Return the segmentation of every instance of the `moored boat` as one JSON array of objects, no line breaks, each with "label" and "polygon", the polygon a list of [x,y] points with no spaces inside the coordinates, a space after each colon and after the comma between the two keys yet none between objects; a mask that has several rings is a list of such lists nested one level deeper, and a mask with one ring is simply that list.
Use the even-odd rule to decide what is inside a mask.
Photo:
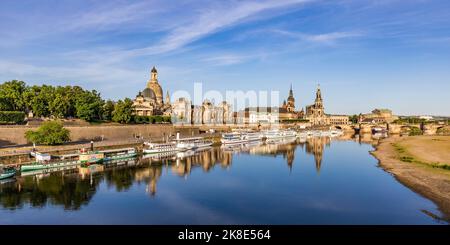
[{"label": "moored boat", "polygon": [[82,153],[79,156],[79,161],[82,163],[98,163],[104,160],[104,153],[96,151],[94,152],[84,152],[82,149]]},{"label": "moored boat", "polygon": [[38,170],[53,168],[64,168],[70,166],[74,166],[79,165],[82,163],[81,162],[76,160],[72,160],[72,161],[51,162],[34,162],[30,164],[21,165],[21,172]]},{"label": "moored boat", "polygon": [[176,144],[176,148],[181,151],[190,150],[196,149],[204,147],[210,146],[214,143],[210,140],[207,140],[202,137],[201,137],[179,138],[179,134],[177,134],[177,137],[174,142]]},{"label": "moored boat", "polygon": [[16,169],[15,169],[11,167],[7,167],[5,168],[1,168],[0,171],[0,180],[2,180],[14,177],[16,173]]},{"label": "moored boat", "polygon": [[330,132],[332,137],[334,137],[339,136],[344,134],[342,130],[331,130]]},{"label": "moored boat", "polygon": [[297,137],[297,133],[295,131],[291,130],[269,130],[264,132],[264,137],[266,138],[266,142],[278,141],[279,139],[288,138],[293,138]]},{"label": "moored boat", "polygon": [[246,143],[254,141],[260,141],[262,138],[261,134],[257,132],[234,132],[230,133],[226,133],[222,134],[221,143],[224,144],[239,144]]},{"label": "moored boat", "polygon": [[128,148],[130,149],[125,149],[125,150],[114,155],[105,157],[104,160],[105,161],[109,161],[125,159],[132,158],[138,155],[135,149],[133,148]]},{"label": "moored boat", "polygon": [[154,154],[170,152],[175,152],[179,151],[175,142],[163,143],[151,143],[145,142],[147,143],[143,143],[148,147],[143,149],[143,153],[146,154]]}]

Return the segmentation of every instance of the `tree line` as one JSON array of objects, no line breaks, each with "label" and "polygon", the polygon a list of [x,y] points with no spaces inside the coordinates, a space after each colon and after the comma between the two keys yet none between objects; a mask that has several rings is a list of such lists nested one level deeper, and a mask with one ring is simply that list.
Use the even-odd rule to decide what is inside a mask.
[{"label": "tree line", "polygon": [[12,80],[0,84],[0,111],[12,111],[28,113],[32,111],[34,117],[72,118],[79,118],[90,122],[95,121],[113,121],[121,123],[128,123],[132,121],[133,101],[128,98],[116,102],[102,99],[100,93],[95,90],[86,90],[79,86],[63,86],[39,85],[28,86],[24,81]]}]

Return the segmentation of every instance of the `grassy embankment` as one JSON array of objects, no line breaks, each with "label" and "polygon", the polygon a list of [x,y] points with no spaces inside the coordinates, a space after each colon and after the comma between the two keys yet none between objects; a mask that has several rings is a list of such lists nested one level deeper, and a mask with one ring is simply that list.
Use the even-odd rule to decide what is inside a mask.
[{"label": "grassy embankment", "polygon": [[403,162],[420,164],[434,168],[439,168],[443,169],[450,170],[450,137],[446,136],[433,136],[429,137],[425,136],[420,137],[411,137],[404,140],[399,141],[391,143],[396,153],[396,158]]}]

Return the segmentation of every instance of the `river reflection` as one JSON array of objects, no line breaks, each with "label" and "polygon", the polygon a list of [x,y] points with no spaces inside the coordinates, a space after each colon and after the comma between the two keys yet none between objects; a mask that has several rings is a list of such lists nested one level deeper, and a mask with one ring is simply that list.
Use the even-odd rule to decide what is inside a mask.
[{"label": "river reflection", "polygon": [[[143,156],[133,159],[101,165],[92,165],[86,168],[79,167],[55,172],[35,172],[0,185],[0,223],[114,223],[135,224],[154,223],[161,224],[192,223],[196,224],[219,223],[369,223],[437,223],[419,210],[425,209],[434,214],[439,213],[433,204],[405,188],[386,173],[376,167],[376,161],[366,152],[372,148],[362,142],[360,137],[345,136],[340,139],[325,137],[289,140],[275,144],[260,144],[213,147],[190,152],[152,156]],[[377,215],[378,208],[361,207],[381,202],[391,211],[384,215]],[[394,193],[404,200],[397,204],[387,204],[382,202],[398,201],[389,199]],[[57,210],[76,212],[77,219],[67,220],[67,214]],[[199,212],[191,215],[185,213],[176,215],[177,211],[184,210]],[[328,210],[312,217],[311,210]],[[396,191],[379,189],[394,185]],[[37,217],[42,214],[41,219],[30,219],[30,212]],[[409,206],[402,209],[399,205],[409,201]],[[368,176],[367,183],[357,175]],[[122,209],[120,215],[111,210]],[[362,192],[365,186],[371,194]],[[403,212],[391,217],[392,212]],[[311,161],[315,173],[310,171]],[[326,158],[328,147],[331,154]],[[324,165],[327,170],[322,176]],[[167,214],[162,216],[158,211]]]}]

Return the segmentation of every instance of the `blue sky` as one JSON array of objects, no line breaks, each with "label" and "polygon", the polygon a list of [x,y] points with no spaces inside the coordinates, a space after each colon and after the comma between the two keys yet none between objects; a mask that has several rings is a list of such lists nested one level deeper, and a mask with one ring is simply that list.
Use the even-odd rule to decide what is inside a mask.
[{"label": "blue sky", "polygon": [[320,83],[327,113],[348,114],[367,112],[375,108],[390,108],[397,114],[406,115],[429,114],[450,116],[450,1],[398,0],[338,0],[334,1],[314,0],[209,1],[163,1],[25,0],[1,0],[0,5],[0,82],[19,78],[30,84],[77,85],[100,91],[103,97],[112,99],[133,98],[146,84],[151,66],[157,66],[164,91],[193,90],[193,82],[203,82],[203,90],[279,90],[282,97],[287,97],[289,86],[293,84],[297,108],[313,103],[316,86]]}]

